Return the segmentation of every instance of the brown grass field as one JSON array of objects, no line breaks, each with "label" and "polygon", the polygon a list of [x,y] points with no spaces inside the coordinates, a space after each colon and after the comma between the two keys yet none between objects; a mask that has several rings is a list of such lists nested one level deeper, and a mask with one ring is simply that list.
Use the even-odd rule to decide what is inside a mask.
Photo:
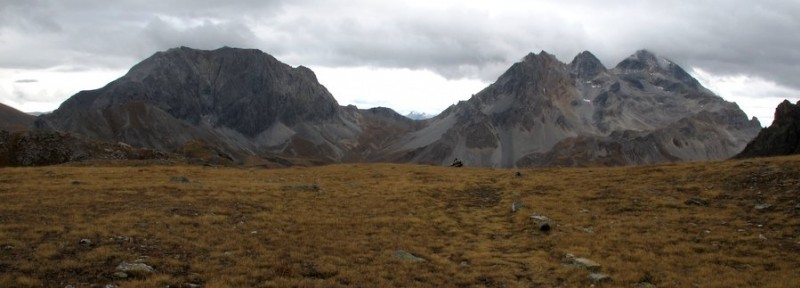
[{"label": "brown grass field", "polygon": [[[800,157],[773,158],[612,168],[488,169],[386,164],[349,164],[287,169],[225,168],[178,165],[139,165],[99,163],[82,165],[0,169],[0,287],[102,287],[108,284],[124,287],[590,287],[800,287]],[[587,277],[592,271],[572,265],[566,254],[592,259],[602,265],[598,272],[609,275],[612,280],[593,284]],[[119,275],[115,269],[122,262],[148,264],[156,271]],[[552,230],[539,232],[529,217],[535,214],[552,218]],[[401,249],[426,260],[418,263],[394,255]],[[523,203],[524,209],[511,212],[513,202]],[[176,176],[185,176],[190,182],[171,181]]]}]

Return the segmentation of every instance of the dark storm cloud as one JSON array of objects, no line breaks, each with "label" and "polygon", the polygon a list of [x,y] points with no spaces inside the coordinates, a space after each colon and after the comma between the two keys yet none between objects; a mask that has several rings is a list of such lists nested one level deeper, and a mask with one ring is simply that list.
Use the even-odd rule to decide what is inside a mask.
[{"label": "dark storm cloud", "polygon": [[294,65],[351,66],[427,69],[452,79],[467,77],[492,81],[511,64],[530,52],[548,51],[567,63],[582,50],[592,51],[608,66],[613,66],[638,49],[647,48],[688,68],[697,67],[714,74],[749,75],[771,80],[786,86],[800,88],[795,76],[800,72],[800,10],[800,1],[620,1],[503,1],[481,2],[447,1],[226,1],[21,1],[11,0],[0,5],[0,68],[43,68],[61,66],[125,68],[157,51],[181,45],[209,49],[225,46],[258,48]]}]

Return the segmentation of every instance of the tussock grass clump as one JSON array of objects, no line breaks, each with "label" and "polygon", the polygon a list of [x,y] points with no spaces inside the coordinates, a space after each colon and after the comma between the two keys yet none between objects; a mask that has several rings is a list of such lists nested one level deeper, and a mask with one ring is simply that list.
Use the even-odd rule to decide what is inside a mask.
[{"label": "tussock grass clump", "polygon": [[[350,164],[276,170],[185,166],[65,166],[0,169],[0,287],[54,287],[116,284],[122,287],[380,287],[576,287],[593,285],[609,287],[695,287],[796,287],[800,271],[800,211],[800,157],[775,158],[630,167],[509,170],[382,164]],[[154,271],[118,273],[120,263],[148,265]],[[530,216],[545,216],[551,228],[543,231]],[[611,277],[593,284],[588,276],[595,271]],[[575,264],[575,259],[587,259],[599,265],[588,268]],[[177,176],[188,181],[172,181]]]}]

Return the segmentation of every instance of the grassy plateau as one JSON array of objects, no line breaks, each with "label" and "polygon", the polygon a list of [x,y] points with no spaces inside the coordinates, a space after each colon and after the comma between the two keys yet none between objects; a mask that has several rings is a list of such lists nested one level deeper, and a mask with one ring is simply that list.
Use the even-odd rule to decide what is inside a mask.
[{"label": "grassy plateau", "polygon": [[[345,164],[306,168],[266,169],[120,163],[87,163],[76,165],[0,169],[0,287],[103,287],[109,284],[125,287],[592,287],[800,287],[800,157],[788,157],[611,168],[493,169],[390,164]],[[551,229],[543,233],[531,219],[534,214],[549,217]],[[119,269],[123,262],[149,266],[153,271]],[[586,258],[598,263],[601,267],[581,267],[573,258]],[[611,278],[595,281],[588,278],[591,273],[604,273]]]}]

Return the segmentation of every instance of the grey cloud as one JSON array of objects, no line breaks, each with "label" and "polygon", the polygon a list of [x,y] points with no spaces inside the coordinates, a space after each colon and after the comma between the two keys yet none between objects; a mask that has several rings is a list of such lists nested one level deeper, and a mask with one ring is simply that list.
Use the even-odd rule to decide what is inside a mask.
[{"label": "grey cloud", "polygon": [[[534,49],[546,49],[569,50],[568,46],[579,46],[574,42],[562,41],[568,37],[562,35],[582,35],[580,27],[546,11],[534,11],[530,14],[513,15],[509,17],[494,19],[479,9],[444,9],[425,11],[412,11],[400,4],[371,7],[354,11],[341,7],[327,7],[322,13],[279,19],[275,25],[279,31],[302,30],[303,37],[291,37],[287,43],[285,37],[265,38],[266,46],[279,46],[278,54],[287,51],[292,62],[300,62],[315,65],[338,66],[350,66],[367,65],[398,68],[429,69],[449,78],[479,78],[492,81],[503,71],[497,67],[506,67]],[[307,53],[292,51],[290,47],[298,47]]]},{"label": "grey cloud", "polygon": [[35,83],[39,81],[35,79],[22,79],[14,81],[14,83]]},{"label": "grey cloud", "polygon": [[247,47],[252,47],[255,36],[251,30],[243,24],[236,22],[232,22],[214,23],[209,20],[203,20],[200,25],[185,29],[181,29],[167,22],[160,18],[155,18],[150,22],[140,34],[142,39],[147,42],[143,43],[148,48],[152,47],[156,50],[163,50],[179,46],[187,46],[202,49],[211,49],[218,48],[222,46]]},{"label": "grey cloud", "polygon": [[[567,63],[582,50],[590,50],[608,66],[613,66],[638,49],[647,48],[688,68],[697,67],[715,74],[745,74],[773,80],[782,85],[799,88],[800,58],[800,2],[770,0],[754,2],[747,0],[717,1],[589,1],[497,1],[483,7],[474,7],[457,2],[384,2],[361,0],[337,1],[260,1],[254,0],[221,2],[213,0],[141,1],[35,1],[7,0],[0,5],[0,36],[0,68],[57,66],[121,68],[128,67],[157,51],[181,45],[209,49],[225,46],[258,48],[292,65],[327,66],[368,66],[430,70],[449,78],[478,78],[491,82],[509,66],[529,52],[548,51]],[[192,24],[181,28],[175,21]]]},{"label": "grey cloud", "polygon": [[7,0],[0,3],[0,27],[13,27],[27,33],[46,33],[61,32],[61,26],[53,20],[55,12],[46,5],[42,5],[42,1],[11,0]]}]

